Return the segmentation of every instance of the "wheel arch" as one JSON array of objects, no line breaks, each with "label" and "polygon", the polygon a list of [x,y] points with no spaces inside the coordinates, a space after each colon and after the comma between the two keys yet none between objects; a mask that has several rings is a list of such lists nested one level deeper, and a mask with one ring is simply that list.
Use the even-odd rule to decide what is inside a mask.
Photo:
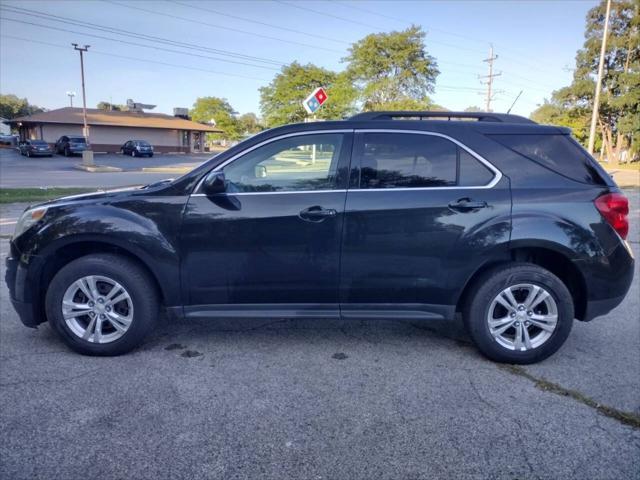
[{"label": "wheel arch", "polygon": [[38,300],[38,305],[41,310],[42,318],[47,318],[44,309],[44,296],[52,279],[59,270],[72,261],[88,255],[100,253],[111,253],[120,255],[136,263],[147,273],[160,297],[160,301],[164,304],[171,303],[172,294],[160,280],[159,273],[151,266],[151,262],[144,255],[131,248],[111,239],[95,238],[89,237],[75,241],[60,243],[57,248],[49,250],[40,272],[39,279],[40,293]]},{"label": "wheel arch", "polygon": [[456,311],[462,311],[463,307],[468,300],[478,279],[488,271],[502,265],[507,265],[511,262],[521,262],[532,263],[548,270],[562,280],[569,290],[573,298],[575,315],[578,320],[585,320],[587,305],[587,288],[585,279],[582,273],[572,260],[567,248],[560,245],[555,245],[550,242],[536,242],[532,243],[522,242],[515,242],[510,246],[509,253],[510,258],[486,262],[469,277],[462,290],[456,306]]}]

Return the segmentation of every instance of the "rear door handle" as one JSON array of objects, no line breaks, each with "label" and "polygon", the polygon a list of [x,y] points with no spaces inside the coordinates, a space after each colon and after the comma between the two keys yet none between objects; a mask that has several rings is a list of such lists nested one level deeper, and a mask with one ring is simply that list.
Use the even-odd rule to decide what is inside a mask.
[{"label": "rear door handle", "polygon": [[302,220],[313,222],[319,222],[323,221],[326,217],[334,217],[337,215],[337,211],[334,209],[326,209],[320,206],[314,206],[307,208],[300,211],[299,216]]},{"label": "rear door handle", "polygon": [[484,201],[474,201],[469,198],[461,198],[454,202],[449,203],[449,208],[461,212],[470,211],[482,208],[485,208],[489,205]]}]

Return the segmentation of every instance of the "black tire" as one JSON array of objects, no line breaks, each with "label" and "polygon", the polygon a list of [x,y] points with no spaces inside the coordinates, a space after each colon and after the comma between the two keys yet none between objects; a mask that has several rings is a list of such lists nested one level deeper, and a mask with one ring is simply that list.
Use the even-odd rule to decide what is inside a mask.
[{"label": "black tire", "polygon": [[65,148],[64,151],[64,155],[65,157],[69,157],[71,153],[69,149],[67,148]]},{"label": "black tire", "polygon": [[151,153],[149,154],[149,158],[151,158],[155,155],[152,153]]},{"label": "black tire", "polygon": [[29,158],[32,156],[30,151],[28,149],[27,152],[26,156]]},{"label": "black tire", "polygon": [[[477,347],[486,357],[497,362],[517,364],[529,364],[541,361],[552,355],[564,344],[572,328],[574,317],[574,306],[571,294],[563,282],[551,272],[534,264],[522,263],[512,263],[491,269],[470,286],[472,292],[463,309],[463,318],[468,332]],[[492,303],[499,293],[508,288],[520,284],[529,284],[541,287],[549,293],[557,307],[557,323],[550,337],[539,346],[526,350],[512,350],[500,344],[491,334],[488,322],[489,311]]]},{"label": "black tire", "polygon": [[[143,340],[156,326],[159,312],[159,295],[152,280],[144,269],[134,262],[122,256],[113,254],[92,254],[75,260],[64,266],[53,278],[46,293],[46,311],[48,320],[52,327],[69,347],[82,354],[97,356],[113,356],[126,353],[138,346]],[[133,316],[130,326],[121,337],[109,343],[94,343],[83,339],[74,333],[64,319],[61,306],[66,291],[75,281],[89,275],[99,275],[115,280],[129,293],[133,307]]]},{"label": "black tire", "polygon": [[137,157],[137,154],[135,150],[133,150],[131,151],[131,155],[133,158]]}]

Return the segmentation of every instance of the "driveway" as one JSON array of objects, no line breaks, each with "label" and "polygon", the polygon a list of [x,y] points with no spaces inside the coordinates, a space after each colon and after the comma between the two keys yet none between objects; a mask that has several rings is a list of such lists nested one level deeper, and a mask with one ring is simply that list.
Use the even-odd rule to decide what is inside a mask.
[{"label": "driveway", "polygon": [[[566,345],[555,355],[541,364],[524,367],[501,366],[483,359],[471,345],[459,322],[285,320],[165,321],[145,345],[131,354],[115,358],[91,358],[69,352],[46,324],[35,330],[23,328],[9,305],[4,284],[0,290],[0,477],[9,479],[164,478],[215,479],[554,479],[605,480],[638,479],[640,470],[640,290],[637,264],[635,282],[624,303],[608,316],[587,323],[577,322]],[[626,191],[632,202],[631,218],[640,218],[638,191]],[[638,224],[634,221],[630,238],[636,258],[640,252]],[[0,240],[0,246],[6,255],[8,240]]]},{"label": "driveway", "polygon": [[31,187],[94,187],[98,188],[115,187],[150,183],[167,178],[179,176],[171,173],[142,172],[142,168],[155,167],[181,167],[192,168],[212,157],[215,154],[194,154],[190,155],[180,154],[157,154],[153,157],[135,158],[127,156],[111,154],[96,154],[93,161],[97,164],[122,168],[123,172],[103,173],[93,173],[77,170],[73,167],[82,161],[81,157],[67,157],[56,155],[52,157],[41,157],[29,158],[22,156],[15,150],[3,148],[0,152],[0,187],[8,188]]}]

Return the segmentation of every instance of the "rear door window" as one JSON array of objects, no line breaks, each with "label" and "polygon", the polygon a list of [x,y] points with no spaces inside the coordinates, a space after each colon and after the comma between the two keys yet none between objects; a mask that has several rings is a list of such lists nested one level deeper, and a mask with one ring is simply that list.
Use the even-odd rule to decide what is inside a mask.
[{"label": "rear door window", "polygon": [[496,135],[489,135],[489,137],[513,151],[539,164],[573,180],[583,183],[601,185],[607,185],[605,178],[606,174],[580,145],[567,135],[559,134],[500,134]]},{"label": "rear door window", "polygon": [[460,186],[484,186],[490,183],[496,174],[467,151],[448,139],[434,135],[384,132],[380,133],[360,133],[355,156],[360,166],[360,178],[359,185],[361,189],[426,188]]}]

